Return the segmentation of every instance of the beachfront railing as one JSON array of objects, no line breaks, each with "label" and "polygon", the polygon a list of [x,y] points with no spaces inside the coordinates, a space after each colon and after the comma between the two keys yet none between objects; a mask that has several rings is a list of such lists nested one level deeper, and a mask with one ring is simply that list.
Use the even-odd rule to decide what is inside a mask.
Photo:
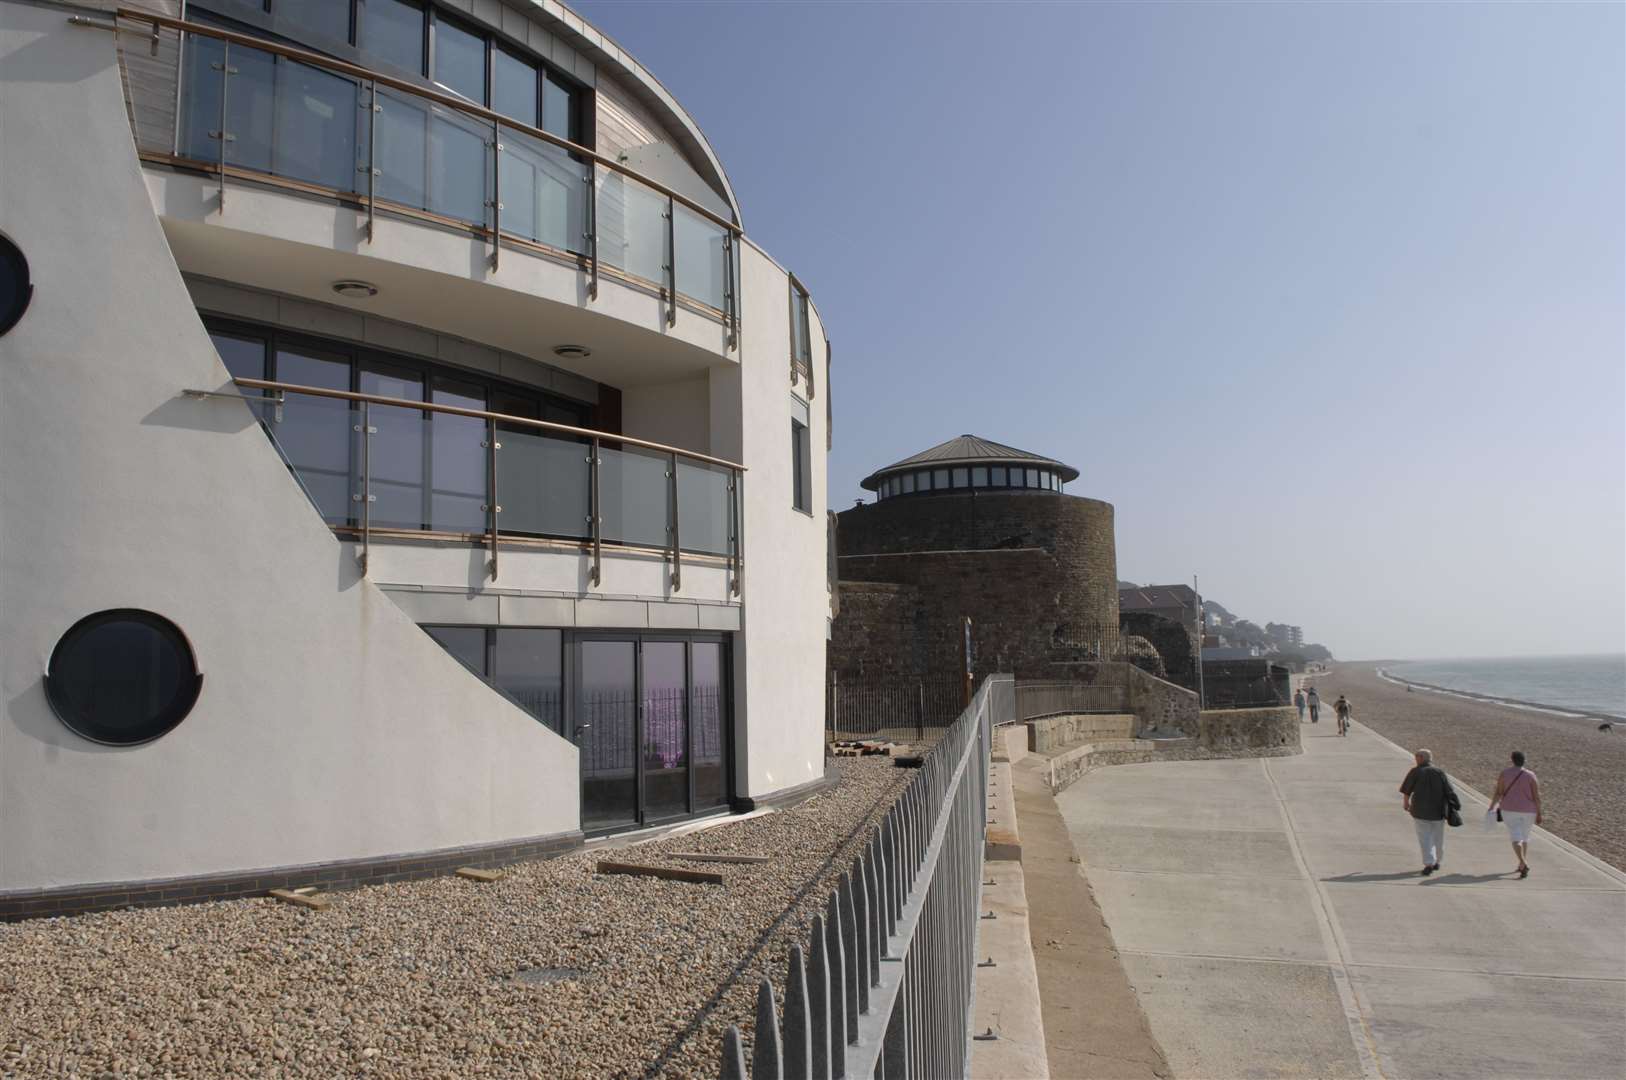
[{"label": "beachfront railing", "polygon": [[760,982],[749,1056],[738,1028],[729,1027],[721,1049],[721,1074],[725,1080],[786,1080],[815,1077],[941,1078],[965,1076],[968,1070],[992,728],[1013,719],[1012,677],[1004,674],[987,677],[971,703],[933,748],[811,922],[807,941],[792,946],[782,1000],[768,980]]},{"label": "beachfront railing", "polygon": [[[497,268],[505,245],[563,259],[586,270],[588,298],[597,300],[600,276],[607,274],[652,287],[663,299],[665,322],[675,324],[681,307],[720,318],[731,350],[739,342],[738,226],[695,201],[610,157],[457,96],[290,45],[223,28],[128,8],[117,9],[118,20],[150,29],[150,56],[137,46],[121,51],[134,131],[143,156],[215,175],[219,210],[227,206],[227,180],[234,177],[337,197],[365,210],[365,241],[373,242],[379,210],[462,228],[491,241],[490,264]],[[172,98],[158,88],[174,82]]]},{"label": "beachfront railing", "polygon": [[580,543],[590,552],[590,581],[599,585],[604,546],[660,550],[669,560],[671,588],[681,590],[684,555],[726,560],[732,593],[739,594],[743,572],[741,525],[743,465],[632,437],[469,408],[250,378],[237,378],[240,394],[189,389],[192,396],[229,398],[247,403],[316,510],[335,532],[356,538],[364,575],[374,538],[478,541],[489,550],[488,575],[496,580],[501,543],[561,539]]}]

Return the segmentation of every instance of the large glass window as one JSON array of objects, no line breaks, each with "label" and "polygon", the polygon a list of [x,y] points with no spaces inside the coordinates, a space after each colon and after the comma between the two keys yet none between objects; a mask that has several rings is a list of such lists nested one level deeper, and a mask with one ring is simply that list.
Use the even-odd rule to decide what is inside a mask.
[{"label": "large glass window", "polygon": [[695,642],[692,646],[692,677],[690,687],[694,801],[694,809],[698,811],[723,804],[727,799],[725,736],[727,694],[724,685],[723,645],[717,642]]},{"label": "large glass window", "polygon": [[911,473],[907,473],[902,476],[902,492],[906,494],[915,492],[915,475]]},{"label": "large glass window", "polygon": [[801,367],[809,368],[811,363],[811,350],[808,305],[808,295],[793,279],[790,283],[791,324],[792,328],[792,358],[794,363]]},{"label": "large glass window", "polygon": [[560,630],[501,627],[492,631],[491,678],[493,684],[553,731],[562,731],[563,703],[563,669],[562,636]]},{"label": "large glass window", "polygon": [[436,12],[433,34],[434,81],[477,104],[486,103],[486,41],[485,37]]},{"label": "large glass window", "polygon": [[968,486],[968,469],[964,467],[957,467],[952,470],[952,486],[955,488],[963,488]]},{"label": "large glass window", "polygon": [[[210,338],[232,378],[265,379],[266,344],[264,340],[256,337],[242,337],[213,331]],[[246,391],[252,396],[258,396],[261,391]]]},{"label": "large glass window", "polygon": [[999,466],[991,467],[991,486],[1002,487],[1008,486],[1007,467]]},{"label": "large glass window", "polygon": [[409,0],[359,0],[357,7],[357,30],[358,46],[369,58],[383,61],[403,70],[423,75],[426,33],[425,14],[422,4]]},{"label": "large glass window", "polygon": [[936,469],[932,471],[933,484],[932,484],[933,490],[946,490],[949,486],[949,469]]},{"label": "large glass window", "polygon": [[306,31],[337,43],[348,43],[350,39],[350,3],[346,0],[275,0],[272,12],[280,21],[278,29]]},{"label": "large glass window", "polygon": [[988,467],[973,467],[972,472],[972,483],[973,487],[984,487],[988,486],[989,480],[989,471]]},{"label": "large glass window", "polygon": [[580,144],[581,136],[579,121],[579,97],[578,92],[549,70],[544,74],[542,130]]},{"label": "large glass window", "polygon": [[688,741],[687,645],[681,641],[644,641],[642,647],[641,732],[644,808],[646,818],[660,818],[683,814],[688,811],[689,761]]},{"label": "large glass window", "polygon": [[426,632],[449,653],[472,672],[483,677],[487,674],[487,631],[480,627],[454,626],[425,626]]},{"label": "large glass window", "polygon": [[[342,400],[304,395],[288,395],[280,420],[273,423],[272,431],[291,468],[328,525],[347,525],[352,515],[352,428],[359,424],[359,414]],[[351,390],[351,365],[347,357],[305,347],[280,348],[276,355],[276,380],[284,382],[345,391]]]},{"label": "large glass window", "polygon": [[538,85],[540,75],[538,65],[498,46],[493,53],[493,77],[491,107],[496,111],[532,127],[538,127]]}]

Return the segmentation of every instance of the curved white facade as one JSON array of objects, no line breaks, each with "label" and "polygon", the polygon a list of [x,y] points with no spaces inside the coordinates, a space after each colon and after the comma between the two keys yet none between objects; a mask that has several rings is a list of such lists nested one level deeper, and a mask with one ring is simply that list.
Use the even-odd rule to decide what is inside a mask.
[{"label": "curved white facade", "polygon": [[[153,59],[140,24],[124,18],[117,36],[79,6],[0,0],[0,229],[29,259],[35,293],[26,315],[0,342],[0,893],[13,915],[104,883],[129,884],[134,903],[160,900],[151,882],[476,849],[498,859],[580,837],[589,651],[619,642],[692,659],[673,750],[660,759],[650,687],[662,677],[640,660],[635,786],[663,772],[699,775],[699,649],[720,649],[727,683],[719,703],[726,795],[737,807],[823,779],[823,659],[828,614],[825,485],[827,343],[815,309],[806,306],[805,362],[796,370],[798,288],[768,256],[739,237],[726,309],[542,245],[504,241],[493,267],[494,234],[242,169],[212,175],[184,156],[152,150],[153,70],[176,51],[173,31]],[[222,332],[349,359],[352,371],[408,369],[427,387],[451,380],[558,404],[603,433],[601,455],[637,455],[636,439],[743,466],[728,553],[632,537],[648,489],[618,488],[628,538],[503,534],[523,503],[498,487],[494,554],[489,525],[451,531],[432,520],[372,533],[322,517],[311,477],[267,436],[278,424],[237,400],[217,347]],[[154,611],[186,633],[205,681],[196,707],[171,733],[139,746],[105,747],[73,735],[48,704],[42,683],[55,643],[82,616],[113,607]],[[733,195],[704,140],[652,79],[571,13],[550,4],[442,4],[512,43],[551,41],[588,100],[674,138],[643,149],[676,201],[700,182],[735,219]],[[557,631],[564,658],[553,727],[463,666],[419,626],[485,631],[498,649],[502,628]],[[621,828],[703,809],[693,779],[688,798],[636,788]],[[369,476],[384,489],[392,443],[376,436]],[[347,278],[371,283],[375,297],[346,300],[331,285]],[[693,483],[672,502],[671,529],[688,515]],[[516,426],[504,454],[547,431]],[[424,412],[427,441],[442,418]]]}]

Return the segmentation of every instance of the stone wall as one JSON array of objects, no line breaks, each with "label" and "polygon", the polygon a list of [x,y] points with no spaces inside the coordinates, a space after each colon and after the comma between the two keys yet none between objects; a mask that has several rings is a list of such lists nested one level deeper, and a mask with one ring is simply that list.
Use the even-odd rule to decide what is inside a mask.
[{"label": "stone wall", "polygon": [[1262,756],[1259,751],[1275,751],[1281,753],[1298,753],[1302,748],[1300,736],[1301,725],[1292,706],[1249,709],[1203,710],[1201,716],[1201,747],[1220,756]]},{"label": "stone wall", "polygon": [[1028,733],[1028,748],[1030,752],[1045,754],[1053,753],[1073,744],[1089,741],[1133,739],[1136,725],[1135,717],[1131,715],[1097,714],[1078,714],[1048,717],[1025,721]]},{"label": "stone wall", "polygon": [[1120,615],[1120,634],[1143,637],[1152,644],[1161,658],[1165,677],[1170,681],[1191,690],[1196,690],[1198,683],[1198,641],[1196,628],[1148,612],[1125,612]]},{"label": "stone wall", "polygon": [[[1098,500],[1036,492],[971,492],[889,499],[840,513],[837,534],[841,609],[832,626],[830,665],[839,672],[886,670],[889,662],[883,654],[906,656],[923,671],[959,671],[963,649],[961,619],[972,617],[976,675],[1008,671],[1025,678],[1068,677],[1056,665],[1114,652],[1119,638],[1112,506]],[[906,618],[867,587],[872,583],[915,586],[913,617]]]},{"label": "stone wall", "polygon": [[1196,693],[1150,674],[1132,665],[1122,665],[1129,684],[1131,706],[1140,723],[1139,734],[1180,735],[1192,738],[1198,737],[1201,729],[1200,703]]}]

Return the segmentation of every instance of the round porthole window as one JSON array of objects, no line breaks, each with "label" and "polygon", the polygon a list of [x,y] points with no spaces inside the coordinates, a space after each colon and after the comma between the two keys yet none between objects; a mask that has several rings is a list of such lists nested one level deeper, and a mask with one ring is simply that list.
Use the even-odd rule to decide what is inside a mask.
[{"label": "round porthole window", "polygon": [[137,609],[114,609],[91,614],[72,626],[59,641],[51,655],[45,686],[50,704],[67,727],[86,739],[110,745],[133,745],[156,739],[180,724],[196,703],[202,683],[191,647],[177,625],[159,615]]},{"label": "round porthole window", "polygon": [[0,234],[0,337],[10,331],[21,318],[31,299],[32,289],[27,261],[21,252],[11,240]]}]

